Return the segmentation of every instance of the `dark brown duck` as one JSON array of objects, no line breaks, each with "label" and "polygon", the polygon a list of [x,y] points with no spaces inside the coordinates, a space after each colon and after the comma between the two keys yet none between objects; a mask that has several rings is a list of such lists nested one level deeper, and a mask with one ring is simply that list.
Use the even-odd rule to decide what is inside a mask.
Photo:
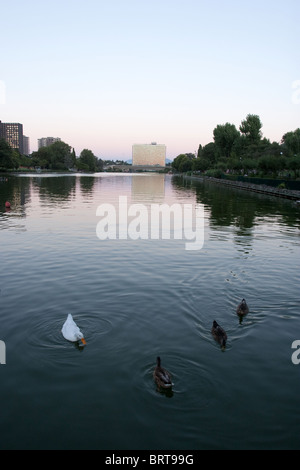
[{"label": "dark brown duck", "polygon": [[157,357],[157,365],[153,373],[153,376],[156,383],[159,388],[169,389],[173,387],[172,379],[172,375],[165,369],[161,366],[161,361],[160,357]]}]

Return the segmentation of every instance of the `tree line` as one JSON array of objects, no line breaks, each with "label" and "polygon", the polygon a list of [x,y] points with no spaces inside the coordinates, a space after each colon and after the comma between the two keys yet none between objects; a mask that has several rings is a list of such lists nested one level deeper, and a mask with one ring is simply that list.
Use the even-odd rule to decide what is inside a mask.
[{"label": "tree line", "polygon": [[262,124],[259,116],[248,114],[245,120],[242,121],[238,130],[234,124],[227,123],[223,125],[217,125],[213,132],[214,141],[203,147],[200,145],[196,155],[189,153],[180,155],[174,159],[172,166],[175,171],[184,172],[194,171],[195,172],[204,172],[210,176],[219,176],[225,172],[237,174],[258,174],[264,176],[272,174],[275,177],[285,171],[291,176],[298,178],[300,175],[300,127],[294,131],[284,134],[280,143],[276,142],[271,143],[269,139],[262,137]]},{"label": "tree line", "polygon": [[38,167],[46,170],[67,171],[65,170],[75,169],[81,171],[87,171],[94,172],[103,170],[103,161],[95,156],[91,150],[85,149],[81,152],[80,156],[76,158],[75,150],[63,141],[56,142],[49,146],[40,148],[37,152],[33,152],[30,157],[23,156],[16,150],[11,148],[7,142],[3,139],[0,139],[0,169],[7,170],[17,169],[21,167],[35,168]]}]

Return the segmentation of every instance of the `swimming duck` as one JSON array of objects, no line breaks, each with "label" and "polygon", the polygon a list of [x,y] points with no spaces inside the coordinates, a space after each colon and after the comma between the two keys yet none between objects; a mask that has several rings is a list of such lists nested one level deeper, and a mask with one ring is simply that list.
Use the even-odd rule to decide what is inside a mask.
[{"label": "swimming duck", "polygon": [[237,314],[240,316],[244,316],[248,314],[249,312],[249,308],[247,304],[245,299],[243,299],[241,303],[238,305],[237,310]]},{"label": "swimming duck", "polygon": [[173,385],[172,381],[172,377],[170,373],[165,369],[161,366],[161,361],[160,357],[157,357],[157,365],[154,371],[153,376],[155,381],[159,388],[160,387],[166,389],[171,389]]},{"label": "swimming duck", "polygon": [[215,321],[214,320],[211,332],[215,339],[221,346],[223,348],[225,348],[226,347],[227,335],[224,329]]},{"label": "swimming duck", "polygon": [[61,331],[65,339],[71,342],[77,342],[81,341],[82,345],[86,345],[86,341],[85,341],[84,337],[79,328],[74,321],[72,316],[73,315],[69,314],[65,323]]}]

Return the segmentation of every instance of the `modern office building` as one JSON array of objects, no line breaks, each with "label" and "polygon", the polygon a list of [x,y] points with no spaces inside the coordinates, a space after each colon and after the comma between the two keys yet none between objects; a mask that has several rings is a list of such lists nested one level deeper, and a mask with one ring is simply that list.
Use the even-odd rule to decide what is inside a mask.
[{"label": "modern office building", "polygon": [[158,166],[165,167],[166,163],[166,146],[154,142],[150,144],[133,144],[133,151],[132,162],[133,166]]},{"label": "modern office building", "polygon": [[38,139],[38,149],[39,149],[43,147],[47,147],[57,142],[62,140],[60,138],[48,137],[46,138],[44,138]]},{"label": "modern office building", "polygon": [[2,123],[0,120],[0,138],[4,139],[12,148],[19,151],[22,155],[24,154],[23,143],[23,125],[19,123]]},{"label": "modern office building", "polygon": [[25,156],[29,156],[30,154],[30,141],[29,137],[25,136],[23,136],[23,153]]}]

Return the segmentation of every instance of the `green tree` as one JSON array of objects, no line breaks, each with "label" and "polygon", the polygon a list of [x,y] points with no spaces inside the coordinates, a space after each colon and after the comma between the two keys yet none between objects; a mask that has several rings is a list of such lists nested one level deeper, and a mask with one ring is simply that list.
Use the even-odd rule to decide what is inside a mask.
[{"label": "green tree", "polygon": [[228,169],[232,170],[235,172],[239,172],[243,169],[243,165],[241,159],[236,157],[237,156],[232,154],[229,160],[228,161]]},{"label": "green tree", "polygon": [[72,168],[73,164],[71,149],[69,145],[62,141],[58,141],[48,147],[50,154],[51,165],[51,169],[65,170]]},{"label": "green tree", "polygon": [[172,163],[172,167],[177,171],[181,171],[179,170],[181,163],[186,156],[185,154],[181,154],[179,155],[174,159]]},{"label": "green tree", "polygon": [[9,144],[3,139],[0,139],[0,168],[7,169],[14,169],[19,167],[20,163],[20,156],[18,152],[11,148]]},{"label": "green tree", "polygon": [[71,153],[71,147],[67,144],[65,142],[59,141],[47,147],[40,148],[37,152],[33,152],[32,157],[32,166],[39,166],[46,169],[55,170],[67,170],[75,166],[76,159],[74,151]]},{"label": "green tree", "polygon": [[296,157],[293,157],[289,159],[288,158],[287,165],[287,169],[288,169],[294,172],[295,176],[295,178],[297,178],[299,177],[300,169],[300,156]]},{"label": "green tree", "polygon": [[183,172],[187,172],[192,170],[193,164],[193,160],[192,155],[195,157],[193,154],[180,154],[179,156],[175,158],[172,164],[172,166],[176,171]]},{"label": "green tree", "polygon": [[248,114],[245,120],[241,122],[240,128],[239,128],[241,133],[246,137],[247,141],[251,143],[255,143],[259,142],[262,138],[262,134],[261,130],[262,128],[262,124],[259,116],[257,115]]},{"label": "green tree", "polygon": [[300,155],[300,127],[293,132],[289,132],[284,135],[282,139],[282,143],[285,148],[287,149],[289,154],[294,156],[295,155]]},{"label": "green tree", "polygon": [[97,168],[97,160],[95,156],[91,150],[85,149],[81,152],[79,159],[79,162],[78,162],[82,169],[87,169],[87,171],[95,172]]},{"label": "green tree", "polygon": [[197,154],[197,158],[200,159],[202,157],[203,149],[202,145],[200,143]]},{"label": "green tree", "polygon": [[102,159],[100,158],[96,158],[96,171],[98,172],[102,172],[104,167],[104,163]]},{"label": "green tree", "polygon": [[275,177],[277,176],[279,172],[285,169],[287,162],[285,158],[281,156],[280,157],[276,157],[272,155],[268,155],[260,158],[258,162],[258,168],[265,174],[271,173],[272,172]]},{"label": "green tree", "polygon": [[214,136],[214,140],[219,156],[229,158],[232,150],[236,142],[240,137],[240,132],[236,129],[235,125],[228,123],[224,125],[219,125],[215,128],[213,132]]},{"label": "green tree", "polygon": [[30,157],[22,155],[21,157],[20,155],[20,166],[29,167],[33,166],[32,165],[32,159]]},{"label": "green tree", "polygon": [[181,160],[181,162],[179,167],[179,171],[182,173],[184,173],[192,170],[193,163],[191,159],[186,156]]},{"label": "green tree", "polygon": [[192,170],[195,171],[199,171],[203,172],[210,168],[210,163],[208,160],[201,157],[202,158],[197,158],[193,160],[192,165]]},{"label": "green tree", "polygon": [[32,153],[31,157],[32,161],[32,166],[36,167],[40,167],[44,169],[50,169],[51,161],[50,147],[42,147],[37,151]]},{"label": "green tree", "polygon": [[245,158],[247,159],[244,159],[240,162],[241,166],[241,168],[244,172],[244,174],[249,172],[249,171],[253,170],[257,168],[258,164],[257,160],[249,158]]},{"label": "green tree", "polygon": [[208,161],[209,163],[209,168],[212,168],[214,164],[216,161],[216,146],[214,142],[212,142],[203,147],[202,152],[202,157],[203,159]]}]

